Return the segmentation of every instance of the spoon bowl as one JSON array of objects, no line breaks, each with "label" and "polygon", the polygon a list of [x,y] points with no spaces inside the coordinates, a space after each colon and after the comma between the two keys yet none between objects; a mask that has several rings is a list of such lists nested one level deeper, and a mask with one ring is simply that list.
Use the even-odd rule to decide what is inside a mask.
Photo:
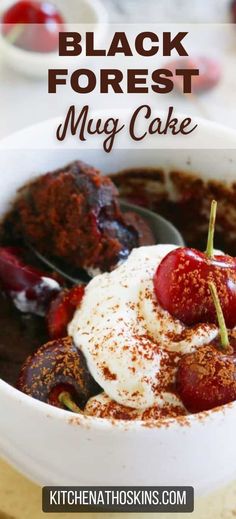
[{"label": "spoon bowl", "polygon": [[[155,240],[155,244],[171,244],[180,246],[184,246],[184,242],[181,235],[174,225],[160,215],[148,210],[125,201],[121,201],[120,205],[122,212],[132,211],[136,213],[146,221],[152,232]],[[28,243],[27,244],[40,261],[48,267],[59,274],[73,284],[87,284],[91,278],[85,270],[71,267],[69,267],[63,263],[60,259],[54,258],[48,258],[42,254],[34,247]]]},{"label": "spoon bowl", "polygon": [[124,213],[128,211],[136,212],[140,216],[147,222],[153,234],[155,240],[155,244],[171,244],[181,246],[185,246],[185,244],[182,236],[175,226],[169,221],[160,215],[140,206],[138,206],[122,200],[120,204],[121,208]]}]

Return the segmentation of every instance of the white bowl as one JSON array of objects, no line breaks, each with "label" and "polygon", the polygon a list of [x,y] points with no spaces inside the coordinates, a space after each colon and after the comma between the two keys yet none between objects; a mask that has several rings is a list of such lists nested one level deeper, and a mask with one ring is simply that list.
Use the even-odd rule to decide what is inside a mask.
[{"label": "white bowl", "polygon": [[[0,53],[7,64],[18,72],[31,77],[40,78],[47,77],[48,69],[55,68],[73,68],[78,61],[78,58],[60,58],[56,52],[50,53],[40,53],[27,51],[11,44],[4,38],[0,31]],[[82,29],[83,24],[88,24],[88,30],[92,30],[96,31],[96,39],[99,46],[104,36],[105,26],[108,20],[108,14],[103,4],[100,0],[51,0],[56,5],[57,5],[64,18],[66,27],[69,31]],[[17,1],[15,0],[2,0],[0,7],[0,16],[9,7]],[[80,63],[83,58],[80,57]]]},{"label": "white bowl", "polygon": [[[115,421],[75,415],[69,412],[49,406],[23,394],[3,381],[0,381],[0,447],[3,456],[31,479],[41,484],[72,485],[194,485],[197,494],[202,494],[228,482],[236,473],[236,456],[235,441],[236,419],[236,402],[208,412],[190,416],[186,420],[166,420],[148,423]],[[8,138],[0,143],[0,200],[1,214],[5,211],[17,188],[33,176],[58,167],[78,157],[106,171],[116,171],[126,166],[163,166],[167,170],[173,166],[198,173],[203,178],[222,178],[229,182],[235,180],[236,160],[235,150],[202,151],[194,150],[168,150],[161,151],[149,150],[117,150],[107,154],[100,150],[43,150],[48,144],[48,137],[55,125],[54,119],[25,130]],[[225,133],[224,128],[204,122],[201,127],[206,140],[213,131],[217,142]],[[41,145],[42,151],[13,149],[19,146],[19,142],[27,148],[35,142]],[[232,142],[236,133],[231,132]]]}]

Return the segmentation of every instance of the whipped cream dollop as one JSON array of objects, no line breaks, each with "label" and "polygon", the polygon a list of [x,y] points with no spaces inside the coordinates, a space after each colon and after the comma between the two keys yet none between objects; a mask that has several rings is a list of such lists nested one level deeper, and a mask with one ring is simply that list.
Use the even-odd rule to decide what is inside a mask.
[{"label": "whipped cream dollop", "polygon": [[203,345],[209,343],[217,336],[218,330],[214,324],[200,324],[188,329],[183,323],[173,317],[159,305],[154,292],[153,277],[157,267],[164,257],[177,247],[171,245],[154,245],[133,250],[126,262],[110,273],[105,273],[94,278],[87,286],[81,305],[77,310],[72,321],[69,325],[68,332],[72,336],[76,346],[83,352],[87,361],[88,367],[93,377],[111,399],[122,405],[137,409],[147,409],[159,401],[161,393],[174,382],[177,362],[182,354],[191,352]]}]

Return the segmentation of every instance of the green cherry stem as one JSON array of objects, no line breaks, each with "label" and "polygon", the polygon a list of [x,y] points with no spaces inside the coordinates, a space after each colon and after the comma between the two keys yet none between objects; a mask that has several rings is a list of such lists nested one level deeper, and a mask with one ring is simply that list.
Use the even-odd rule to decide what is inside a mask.
[{"label": "green cherry stem", "polygon": [[219,327],[220,332],[221,344],[223,349],[227,349],[230,345],[229,342],[228,333],[223,313],[220,302],[215,284],[213,282],[209,282],[209,286],[214,304],[217,316]]},{"label": "green cherry stem", "polygon": [[58,397],[59,402],[62,404],[71,411],[78,414],[82,414],[82,412],[81,410],[74,401],[73,401],[69,392],[63,391],[65,392],[61,392]]},{"label": "green cherry stem", "polygon": [[214,240],[215,224],[217,207],[217,203],[214,199],[211,204],[210,216],[208,234],[207,245],[206,252],[205,252],[209,259],[213,257],[214,245]]}]

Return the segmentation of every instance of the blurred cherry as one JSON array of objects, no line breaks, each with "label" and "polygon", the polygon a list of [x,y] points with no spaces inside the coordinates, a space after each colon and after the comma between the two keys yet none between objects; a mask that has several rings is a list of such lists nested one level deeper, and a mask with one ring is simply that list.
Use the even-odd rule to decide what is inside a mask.
[{"label": "blurred cherry", "polygon": [[42,1],[20,0],[8,8],[2,16],[3,33],[9,42],[25,50],[44,53],[56,51],[58,46],[58,37],[60,30],[63,30],[64,24],[64,20],[58,9],[53,3],[46,1]]},{"label": "blurred cherry", "polygon": [[180,57],[170,61],[166,64],[166,68],[172,71],[174,83],[179,91],[183,92],[183,78],[175,73],[176,69],[195,69],[199,70],[199,75],[192,77],[192,94],[198,94],[210,90],[218,84],[221,78],[222,74],[222,69],[219,61],[215,59],[205,56],[199,56],[195,57],[191,57],[185,58]]},{"label": "blurred cherry", "polygon": [[232,0],[230,6],[230,10],[233,24],[234,23],[236,23],[236,0]]}]

